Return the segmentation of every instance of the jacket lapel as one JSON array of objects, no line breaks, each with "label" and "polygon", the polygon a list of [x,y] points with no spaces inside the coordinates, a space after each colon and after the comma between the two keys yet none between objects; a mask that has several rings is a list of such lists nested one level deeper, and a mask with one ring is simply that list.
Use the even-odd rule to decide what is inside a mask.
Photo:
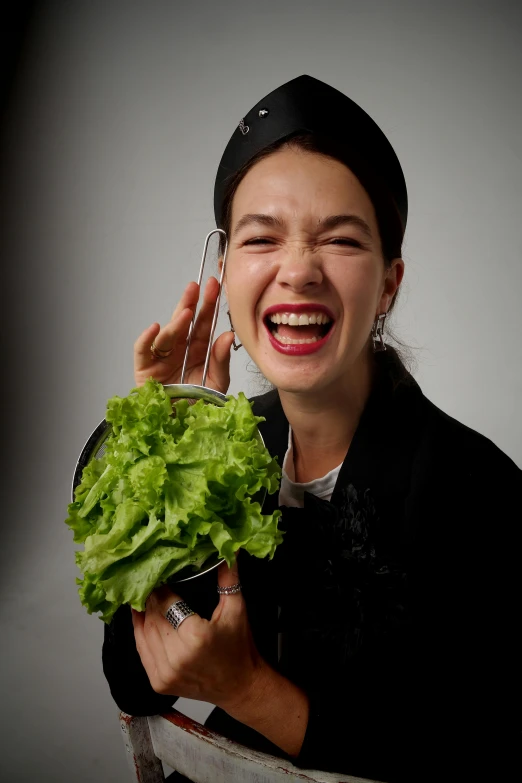
[{"label": "jacket lapel", "polygon": [[[382,356],[377,359],[379,371],[374,385],[341,468],[332,497],[332,503],[339,504],[341,490],[350,482],[365,489],[370,487],[376,496],[380,496],[383,500],[392,496],[404,496],[408,490],[414,453],[425,422],[426,412],[425,399],[420,388],[409,373],[395,388],[389,370],[390,357]],[[258,426],[270,454],[277,457],[281,467],[287,450],[289,426],[276,389],[254,399],[254,413],[267,419]],[[263,509],[265,513],[271,513],[278,505],[278,493],[267,497]]]},{"label": "jacket lapel", "polygon": [[411,476],[411,467],[416,447],[422,428],[424,415],[423,394],[411,375],[394,389],[388,374],[383,371],[378,377],[370,395],[341,468],[331,501],[338,505],[343,488],[352,483],[363,490],[370,488],[375,499],[384,503],[392,497],[404,497],[408,490]]}]

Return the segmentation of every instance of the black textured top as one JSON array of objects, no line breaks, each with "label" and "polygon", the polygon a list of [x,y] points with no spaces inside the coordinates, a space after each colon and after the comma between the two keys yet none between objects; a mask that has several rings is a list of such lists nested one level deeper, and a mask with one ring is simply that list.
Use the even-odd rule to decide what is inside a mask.
[{"label": "black textured top", "polygon": [[[255,643],[265,660],[307,691],[312,707],[302,750],[293,763],[302,768],[330,770],[395,783],[407,781],[500,779],[501,774],[521,775],[521,712],[521,523],[522,471],[488,439],[448,416],[426,399],[410,375],[396,385],[390,381],[391,357],[379,355],[380,372],[342,466],[330,503],[305,493],[304,509],[284,508],[281,525],[286,534],[272,561],[255,559],[242,550],[237,561]],[[103,669],[118,707],[131,715],[148,715],[167,711],[176,700],[153,692],[136,650],[129,607],[122,606],[106,630],[103,652]],[[282,461],[287,446],[288,426],[276,390],[255,399],[255,413],[267,417],[260,427],[268,449]],[[288,758],[278,747],[216,707],[205,725],[249,746]],[[209,619],[218,601],[213,571],[181,587],[182,596],[196,612]],[[283,656],[277,661],[277,631],[285,632]],[[270,496],[265,503],[267,513],[274,508],[278,496]]]}]

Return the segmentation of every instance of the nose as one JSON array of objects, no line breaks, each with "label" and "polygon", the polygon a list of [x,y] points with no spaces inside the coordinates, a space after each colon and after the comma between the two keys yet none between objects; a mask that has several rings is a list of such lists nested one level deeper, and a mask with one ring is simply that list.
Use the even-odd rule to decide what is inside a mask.
[{"label": "nose", "polygon": [[289,253],[281,260],[275,281],[282,286],[293,291],[298,292],[319,285],[323,279],[323,274],[320,259],[311,252],[307,250],[296,251]]}]

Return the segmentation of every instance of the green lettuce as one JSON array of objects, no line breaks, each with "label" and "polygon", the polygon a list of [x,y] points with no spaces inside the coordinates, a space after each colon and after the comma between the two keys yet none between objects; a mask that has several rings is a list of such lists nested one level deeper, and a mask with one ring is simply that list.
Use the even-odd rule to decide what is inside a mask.
[{"label": "green lettuce", "polygon": [[256,497],[262,489],[273,495],[278,489],[282,471],[259,439],[257,426],[264,418],[254,416],[251,405],[243,393],[229,398],[222,408],[200,400],[192,405],[186,400],[177,400],[174,407],[162,385],[151,378],[124,398],[114,397],[108,401],[106,419],[112,427],[103,456],[88,462],[68,510],[67,524],[74,532],[74,542],[85,545],[82,551],[76,551],[76,562],[83,575],[77,582],[82,603],[89,613],[99,612],[102,620],[109,622],[120,605],[126,603],[142,612],[149,593],[188,565],[198,570],[215,553],[231,566],[238,549],[243,548],[255,557],[272,557],[284,534],[278,528],[279,511],[264,516]]}]

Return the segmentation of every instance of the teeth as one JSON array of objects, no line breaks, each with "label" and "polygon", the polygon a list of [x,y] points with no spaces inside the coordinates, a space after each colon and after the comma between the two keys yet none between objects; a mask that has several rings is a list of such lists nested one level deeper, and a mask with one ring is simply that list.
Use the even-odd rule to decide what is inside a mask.
[{"label": "teeth", "polygon": [[284,336],[279,335],[276,331],[273,335],[280,343],[291,345],[298,344],[309,344],[317,342],[319,338],[315,337],[311,338],[299,339],[295,339]]},{"label": "teeth", "polygon": [[270,322],[277,324],[287,324],[293,326],[303,326],[315,324],[321,325],[329,323],[331,319],[325,313],[313,313],[307,314],[303,313],[299,314],[293,313],[274,313],[270,315]]}]

